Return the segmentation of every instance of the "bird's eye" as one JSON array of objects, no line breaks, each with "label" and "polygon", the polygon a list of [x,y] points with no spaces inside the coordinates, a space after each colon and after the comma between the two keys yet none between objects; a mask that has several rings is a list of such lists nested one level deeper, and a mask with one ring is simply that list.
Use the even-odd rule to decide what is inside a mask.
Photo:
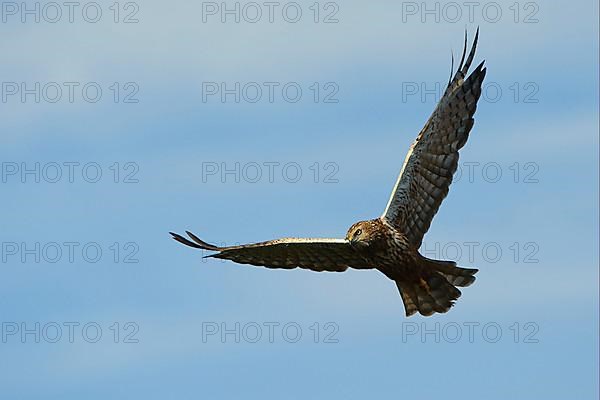
[{"label": "bird's eye", "polygon": [[356,237],[361,235],[362,233],[362,229],[359,229],[355,231],[354,236]]}]

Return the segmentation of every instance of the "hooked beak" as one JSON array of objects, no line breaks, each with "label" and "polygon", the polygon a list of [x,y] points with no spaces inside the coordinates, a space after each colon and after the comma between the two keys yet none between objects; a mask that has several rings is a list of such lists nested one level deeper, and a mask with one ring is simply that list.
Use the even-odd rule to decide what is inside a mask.
[{"label": "hooked beak", "polygon": [[367,247],[367,243],[358,239],[353,237],[349,241],[351,246],[355,247],[356,248],[360,248]]}]

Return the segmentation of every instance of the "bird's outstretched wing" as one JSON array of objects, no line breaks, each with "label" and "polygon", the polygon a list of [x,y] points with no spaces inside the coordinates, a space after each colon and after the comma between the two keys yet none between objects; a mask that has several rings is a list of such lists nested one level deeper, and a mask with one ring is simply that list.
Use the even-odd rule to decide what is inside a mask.
[{"label": "bird's outstretched wing", "polygon": [[486,72],[483,62],[477,66],[471,75],[465,79],[475,53],[479,33],[478,29],[472,46],[465,63],[467,44],[467,36],[465,32],[465,43],[461,62],[455,74],[450,80],[445,92],[433,113],[410,148],[397,181],[382,218],[404,234],[415,248],[420,247],[423,238],[448,191],[458,164],[459,155],[458,151],[464,146],[474,122],[473,116],[481,93],[481,88]]},{"label": "bird's outstretched wing", "polygon": [[220,247],[209,244],[203,241],[190,232],[186,232],[192,241],[172,232],[173,239],[188,246],[218,252],[207,257],[226,259],[243,264],[249,264],[271,268],[292,269],[298,267],[315,271],[344,272],[348,267],[365,268],[367,264],[355,251],[348,241],[341,239],[317,239],[285,238],[259,243],[227,247]]}]

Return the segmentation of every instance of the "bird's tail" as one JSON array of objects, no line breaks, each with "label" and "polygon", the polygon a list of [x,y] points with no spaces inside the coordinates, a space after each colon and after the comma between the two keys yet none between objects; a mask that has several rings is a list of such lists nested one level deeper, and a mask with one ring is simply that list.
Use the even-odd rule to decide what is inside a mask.
[{"label": "bird's tail", "polygon": [[455,300],[459,298],[461,294],[460,290],[455,286],[464,287],[471,285],[475,280],[474,274],[479,271],[476,269],[469,269],[457,267],[455,262],[425,259],[420,275],[416,281],[397,280],[396,283],[404,303],[407,317],[417,312],[423,315],[428,316],[436,313],[446,313],[453,305]]}]

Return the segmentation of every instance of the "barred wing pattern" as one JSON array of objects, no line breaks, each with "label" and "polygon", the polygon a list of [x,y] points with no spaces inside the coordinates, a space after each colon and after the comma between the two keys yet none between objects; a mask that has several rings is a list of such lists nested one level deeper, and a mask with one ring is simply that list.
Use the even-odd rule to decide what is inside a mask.
[{"label": "barred wing pattern", "polygon": [[481,88],[486,72],[482,62],[466,80],[465,77],[474,57],[479,32],[477,31],[471,50],[463,67],[467,44],[467,38],[465,33],[465,44],[461,61],[457,71],[451,79],[445,92],[433,113],[411,146],[385,211],[382,218],[404,234],[415,248],[419,248],[433,218],[447,194],[458,164],[459,155],[458,151],[464,146],[474,122],[473,116],[481,93]]},{"label": "barred wing pattern", "polygon": [[186,232],[192,241],[177,234],[171,233],[174,239],[188,246],[218,252],[207,257],[226,259],[243,264],[248,264],[270,268],[294,269],[298,267],[315,271],[343,272],[349,267],[364,268],[366,263],[355,251],[345,239],[321,239],[285,238],[259,243],[227,247],[218,247],[204,242],[190,232]]}]

